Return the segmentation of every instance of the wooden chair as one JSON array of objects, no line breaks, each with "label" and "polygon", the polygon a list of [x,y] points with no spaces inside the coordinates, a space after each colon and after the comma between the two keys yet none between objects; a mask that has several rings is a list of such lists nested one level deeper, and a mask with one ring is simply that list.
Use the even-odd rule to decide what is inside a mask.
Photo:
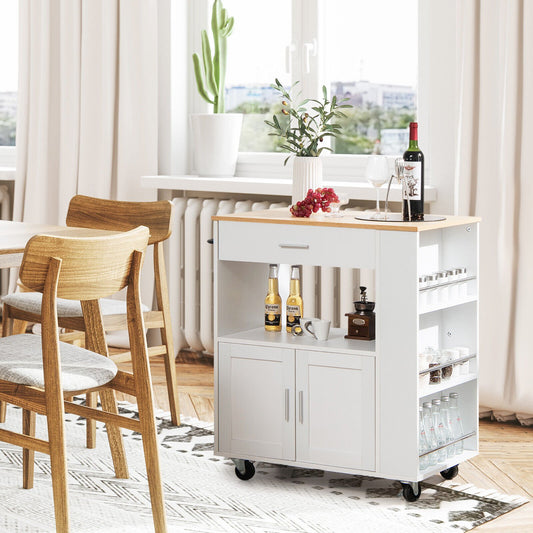
[{"label": "wooden chair", "polygon": [[[68,412],[102,421],[106,424],[115,473],[118,478],[128,478],[128,472],[120,426],[139,432],[142,436],[155,531],[161,533],[166,531],[162,485],[159,466],[151,382],[140,297],[139,279],[143,256],[149,237],[148,228],[142,227],[125,233],[93,238],[78,238],[43,235],[33,237],[26,246],[20,271],[20,280],[29,288],[42,294],[42,336],[23,334],[0,338],[0,400],[23,408],[23,430],[21,434],[0,428],[0,440],[23,447],[23,488],[33,488],[33,461],[35,450],[50,455],[53,494],[57,532],[69,532],[67,476],[64,428],[64,413]],[[112,294],[127,286],[127,315],[133,367],[133,374],[118,371],[115,363],[108,358],[104,329],[98,299]],[[86,328],[86,349],[58,341],[57,297],[80,301]],[[136,396],[139,410],[139,420],[133,420],[118,414],[114,389]],[[101,410],[65,401],[65,396],[98,391],[102,405]],[[47,417],[48,441],[35,437],[35,412]]]},{"label": "wooden chair", "polygon": [[[95,229],[126,231],[141,225],[148,227],[150,232],[149,244],[154,246],[154,274],[157,306],[156,310],[144,312],[145,328],[156,328],[160,330],[162,345],[148,347],[148,356],[164,355],[167,389],[170,406],[171,420],[174,425],[180,425],[180,415],[174,351],[163,248],[163,242],[170,236],[172,219],[172,203],[167,201],[147,202],[131,202],[107,200],[78,195],[71,199],[66,219],[67,226]],[[4,297],[2,336],[6,336],[8,330],[13,327],[13,321],[17,319],[15,334],[25,331],[27,322],[41,322],[41,295],[33,292],[17,292]],[[104,321],[104,327],[107,332],[127,329],[125,302],[111,299],[104,299],[100,303]],[[79,303],[59,299],[58,304],[58,323],[60,327],[78,331],[85,331],[86,327]],[[87,434],[87,447],[95,447],[95,423],[88,421]],[[110,357],[116,362],[131,360],[131,352],[124,352]],[[0,405],[0,422],[5,421],[5,405]],[[94,405],[94,397],[90,395],[87,400],[89,405]],[[69,340],[66,336],[61,340]]]}]

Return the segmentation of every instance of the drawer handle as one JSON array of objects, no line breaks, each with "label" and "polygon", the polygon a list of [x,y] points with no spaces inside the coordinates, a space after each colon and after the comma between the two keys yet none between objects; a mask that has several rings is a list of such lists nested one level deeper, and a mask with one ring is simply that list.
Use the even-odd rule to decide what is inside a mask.
[{"label": "drawer handle", "polygon": [[309,244],[293,243],[279,243],[279,247],[281,248],[298,249],[309,249]]}]

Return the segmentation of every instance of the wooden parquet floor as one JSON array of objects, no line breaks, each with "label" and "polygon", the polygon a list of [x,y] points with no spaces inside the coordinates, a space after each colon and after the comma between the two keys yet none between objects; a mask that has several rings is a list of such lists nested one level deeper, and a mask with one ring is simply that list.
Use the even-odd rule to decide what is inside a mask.
[{"label": "wooden parquet floor", "polygon": [[[480,488],[492,488],[503,493],[521,495],[533,501],[533,428],[525,428],[517,424],[480,421],[480,455],[469,462],[460,465],[458,481],[472,484]],[[194,417],[206,421],[213,421],[214,414],[213,393],[213,360],[209,357],[202,357],[193,353],[181,352],[176,361],[177,367],[180,405],[183,415]],[[533,503],[528,503],[522,507],[477,528],[473,531],[497,533],[533,533]],[[161,358],[155,356],[152,360],[152,372],[156,402],[161,409],[168,410],[163,362]],[[127,369],[127,364],[123,364],[123,368]]]}]

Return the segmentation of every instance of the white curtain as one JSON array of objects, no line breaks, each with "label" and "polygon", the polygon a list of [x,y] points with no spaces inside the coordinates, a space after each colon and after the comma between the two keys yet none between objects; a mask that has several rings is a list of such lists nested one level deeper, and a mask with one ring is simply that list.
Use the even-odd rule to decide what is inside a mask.
[{"label": "white curtain", "polygon": [[480,274],[480,404],[493,411],[497,418],[517,417],[524,422],[533,422],[533,348],[531,323],[533,295],[533,172],[529,158],[533,144],[533,3],[525,0],[463,0],[458,2],[459,106],[455,183],[456,214],[481,215]]},{"label": "white curtain", "polygon": [[77,193],[122,200],[151,200],[156,198],[156,191],[140,189],[140,175],[157,173],[157,111],[158,107],[157,82],[157,0],[20,0],[20,44],[19,99],[17,129],[17,172],[14,215],[16,220],[46,223],[63,224],[70,198]]}]

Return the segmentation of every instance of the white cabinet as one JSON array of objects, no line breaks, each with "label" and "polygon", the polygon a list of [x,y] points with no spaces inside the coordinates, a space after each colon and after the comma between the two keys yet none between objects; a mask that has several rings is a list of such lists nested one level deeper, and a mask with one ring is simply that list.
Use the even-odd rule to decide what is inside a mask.
[{"label": "white cabinet", "polygon": [[260,456],[271,459],[295,460],[294,375],[295,377],[294,356],[293,350],[236,344],[220,343],[218,355],[219,373],[219,394],[218,413],[220,422],[219,431],[219,448],[235,457]]},{"label": "white cabinet", "polygon": [[370,357],[297,350],[296,355],[296,381],[297,405],[296,456],[298,461],[335,467],[370,470],[375,470],[375,405],[374,382],[374,358]]},{"label": "white cabinet", "polygon": [[240,457],[258,456],[272,460],[294,461],[327,467],[342,467],[354,469],[375,470],[375,426],[374,361],[373,357],[268,347],[245,344],[220,343],[218,352],[219,400],[217,412],[219,423],[219,452]]},{"label": "white cabinet", "polygon": [[[285,209],[214,216],[215,312],[215,452],[242,462],[259,460],[352,473],[367,474],[414,483],[461,463],[478,453],[478,222],[475,217],[449,217],[443,222],[395,223],[361,222],[348,215],[336,219],[319,215],[304,220],[291,217]],[[309,266],[372,269],[375,278],[376,340],[368,342],[344,338],[346,327],[332,329],[329,340],[320,342],[308,337],[295,337],[284,332],[265,332],[262,322],[269,263],[298,264]],[[418,405],[453,391],[459,393],[464,430],[463,453],[425,470],[420,470]],[[436,386],[425,386],[419,371],[418,355],[428,344],[443,349],[467,346],[470,356],[468,372],[454,375]],[[418,288],[419,275],[455,267],[466,267],[469,278],[461,283],[451,283],[435,294]],[[349,303],[354,294],[343,295]],[[342,315],[353,309],[341,309]]]}]

